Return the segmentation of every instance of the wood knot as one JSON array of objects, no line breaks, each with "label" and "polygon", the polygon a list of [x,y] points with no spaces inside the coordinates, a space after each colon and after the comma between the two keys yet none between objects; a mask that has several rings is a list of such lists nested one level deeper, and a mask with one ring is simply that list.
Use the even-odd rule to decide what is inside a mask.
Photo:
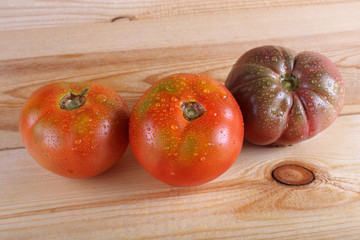
[{"label": "wood knot", "polygon": [[280,183],[291,186],[300,186],[308,184],[314,181],[315,177],[314,173],[310,170],[304,167],[296,165],[283,165],[274,169],[272,173],[272,177],[277,181]]},{"label": "wood knot", "polygon": [[114,21],[124,20],[131,21],[136,20],[136,16],[126,15],[122,16],[114,17],[113,20],[112,18],[110,22],[116,22]]}]

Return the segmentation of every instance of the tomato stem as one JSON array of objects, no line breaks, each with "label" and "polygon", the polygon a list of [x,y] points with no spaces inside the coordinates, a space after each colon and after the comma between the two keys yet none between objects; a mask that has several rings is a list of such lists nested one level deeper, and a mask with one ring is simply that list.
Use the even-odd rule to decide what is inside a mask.
[{"label": "tomato stem", "polygon": [[300,86],[299,80],[298,78],[295,74],[291,73],[287,73],[280,75],[280,81],[285,88],[290,91],[295,92],[297,91]]},{"label": "tomato stem", "polygon": [[206,111],[205,110],[201,105],[200,103],[192,101],[188,101],[190,102],[184,102],[181,104],[181,108],[183,112],[183,117],[188,121],[193,121],[197,119],[203,115]]},{"label": "tomato stem", "polygon": [[89,88],[84,88],[80,94],[75,94],[71,92],[68,94],[62,97],[59,102],[59,105],[61,109],[69,111],[77,109],[81,107],[86,103],[86,99],[85,94],[88,92]]}]

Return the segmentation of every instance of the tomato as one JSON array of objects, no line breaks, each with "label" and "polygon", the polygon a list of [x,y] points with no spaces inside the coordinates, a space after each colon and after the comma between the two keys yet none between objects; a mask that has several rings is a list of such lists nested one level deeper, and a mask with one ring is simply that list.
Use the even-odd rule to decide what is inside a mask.
[{"label": "tomato", "polygon": [[249,142],[260,145],[289,145],[306,140],[316,135],[328,127],[336,118],[343,107],[345,90],[344,83],[339,72],[329,59],[319,53],[307,51],[297,54],[287,48],[272,46],[264,46],[250,50],[240,57],[232,68],[226,80],[225,85],[231,92],[237,101],[244,115],[245,137]]},{"label": "tomato", "polygon": [[27,100],[20,115],[19,128],[24,144],[34,159],[43,167],[57,174],[72,178],[87,178],[100,174],[114,165],[122,156],[128,145],[128,121],[130,113],[124,100],[115,92],[99,84],[81,83],[68,83],[62,82],[44,86],[35,91]]},{"label": "tomato", "polygon": [[191,74],[176,74],[164,78],[150,88],[139,100],[134,107],[131,114],[129,127],[130,145],[137,160],[154,177],[170,185],[179,186],[196,186],[212,180],[224,173],[236,160],[242,147],[243,139],[243,131],[242,114],[235,100],[227,89],[220,83],[207,76]]}]

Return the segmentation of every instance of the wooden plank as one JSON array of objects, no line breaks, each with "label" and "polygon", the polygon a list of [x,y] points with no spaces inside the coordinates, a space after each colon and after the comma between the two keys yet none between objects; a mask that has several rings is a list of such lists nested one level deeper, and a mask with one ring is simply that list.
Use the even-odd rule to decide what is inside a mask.
[{"label": "wooden plank", "polygon": [[[143,239],[216,239],[220,238],[251,239],[336,239],[340,236],[345,239],[356,239],[360,231],[358,223],[360,219],[360,189],[359,136],[353,132],[360,132],[360,115],[341,116],[328,130],[313,139],[290,147],[270,148],[246,144],[237,161],[229,171],[219,178],[202,186],[191,188],[177,188],[168,186],[154,179],[139,166],[129,149],[121,161],[106,173],[88,180],[74,180],[57,176],[43,169],[34,162],[25,149],[0,152],[1,189],[0,206],[0,235],[6,239],[69,239],[110,238]],[[291,187],[278,183],[271,178],[271,172],[278,164],[296,163],[312,169],[317,179],[310,184],[302,187]]]},{"label": "wooden plank", "polygon": [[[345,5],[329,5],[296,7],[287,9],[285,15],[283,9],[274,9],[270,11],[266,9],[256,9],[251,11],[223,14],[182,16],[164,19],[146,20],[72,26],[68,27],[36,29],[28,29],[20,31],[0,31],[0,47],[1,51],[0,60],[4,60],[34,57],[70,54],[84,54],[98,52],[112,52],[130,50],[135,50],[187,46],[194,46],[255,41],[261,40],[271,42],[275,39],[307,37],[307,41],[319,35],[326,34],[340,34],[360,30],[360,24],[358,12],[360,1]],[[288,16],[305,16],[300,18]]]},{"label": "wooden plank", "polygon": [[179,72],[190,72],[209,75],[223,83],[232,65],[241,54],[253,47],[271,43],[289,47],[299,51],[306,49],[313,49],[326,55],[335,62],[343,76],[346,84],[346,91],[345,108],[342,114],[352,114],[360,112],[360,83],[358,79],[360,72],[360,48],[358,44],[358,38],[360,30],[347,32],[314,35],[310,43],[307,36],[291,38],[278,38],[270,40],[243,41],[233,43],[209,44],[198,46],[176,46],[164,48],[158,48],[99,53],[77,54],[67,54],[0,61],[0,94],[0,149],[17,148],[23,146],[17,128],[17,121],[21,108],[25,101],[35,89],[51,82],[62,81],[88,81],[100,83],[115,90],[123,97],[131,108],[147,88],[164,76]]},{"label": "wooden plank", "polygon": [[[131,107],[144,91],[153,83],[166,75],[178,72],[190,72],[207,74],[223,82],[232,65],[238,57],[250,48],[266,44],[276,44],[293,48],[298,51],[307,50],[319,51],[332,59],[339,68],[347,85],[346,104],[352,105],[352,109],[357,112],[356,106],[360,101],[360,83],[357,79],[359,72],[360,58],[358,40],[360,33],[360,21],[357,22],[360,3],[347,4],[346,12],[334,5],[328,5],[321,7],[297,7],[287,10],[288,14],[311,14],[312,18],[292,18],[288,20],[287,15],[281,14],[282,10],[271,11],[267,15],[272,21],[257,18],[258,15],[265,15],[266,11],[261,8],[246,14],[234,13],[230,15],[205,15],[182,18],[177,17],[163,20],[148,20],[124,23],[103,24],[62,28],[13,31],[0,31],[0,60],[0,83],[0,128],[1,134],[0,149],[4,149],[21,147],[22,143],[17,133],[17,120],[21,106],[32,91],[45,84],[56,81],[92,81],[101,83],[114,89],[122,95]],[[225,29],[219,22],[230,22]],[[305,27],[292,28],[300,25]],[[197,24],[197,29],[191,26]],[[281,26],[274,29],[274,25]],[[256,25],[257,32],[253,30]],[[163,31],[165,25],[167,30]],[[137,36],[142,36],[140,40]]]},{"label": "wooden plank", "polygon": [[340,8],[346,8],[346,4],[356,2],[353,0],[340,1],[342,0],[330,0],[326,1],[316,0],[294,0],[290,1],[284,0],[271,1],[259,0],[249,1],[243,0],[237,1],[231,0],[217,1],[213,0],[197,1],[188,0],[176,1],[159,0],[137,1],[130,0],[104,1],[95,0],[81,1],[70,0],[66,1],[56,0],[45,0],[41,1],[31,0],[25,0],[9,1],[5,0],[0,3],[0,30],[9,30],[50,27],[76,25],[75,24],[99,23],[115,21],[124,21],[144,19],[154,19],[167,18],[177,16],[186,16],[204,14],[212,14],[236,12],[245,12],[256,9],[262,9],[267,11],[270,9],[276,9],[287,10],[288,8],[306,6],[324,6],[332,4],[342,4]]}]

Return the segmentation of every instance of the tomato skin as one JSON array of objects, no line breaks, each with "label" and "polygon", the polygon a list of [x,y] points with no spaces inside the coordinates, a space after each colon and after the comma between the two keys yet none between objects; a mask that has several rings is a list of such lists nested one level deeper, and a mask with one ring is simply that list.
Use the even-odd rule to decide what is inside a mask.
[{"label": "tomato skin", "polygon": [[[148,89],[135,105],[131,114],[129,126],[130,145],[137,160],[154,177],[170,185],[179,186],[195,186],[203,184],[212,180],[224,173],[236,160],[241,150],[243,142],[243,133],[242,114],[235,100],[227,89],[223,85],[207,76],[181,73],[165,77]],[[205,114],[192,121],[184,119],[182,105],[186,102],[197,102],[205,109]]]},{"label": "tomato skin", "polygon": [[260,145],[291,145],[313,137],[331,125],[342,109],[344,102],[345,88],[343,80],[339,72],[331,61],[319,53],[307,51],[297,54],[291,50],[282,47],[270,46],[264,46],[250,50],[240,57],[232,68],[226,80],[225,85],[231,92],[237,101],[244,115],[245,139],[252,143]]},{"label": "tomato skin", "polygon": [[[99,84],[62,82],[46,85],[36,90],[27,100],[20,114],[19,125],[20,134],[27,149],[33,158],[43,167],[59,175],[72,178],[88,178],[99,174],[105,171],[114,165],[121,157],[124,153],[128,145],[128,121],[130,113],[126,104],[122,98],[115,92]],[[71,93],[79,95],[82,91],[87,102],[82,106],[73,110],[67,110],[61,109],[59,102],[65,96]],[[87,88],[87,92],[83,90]]]}]

